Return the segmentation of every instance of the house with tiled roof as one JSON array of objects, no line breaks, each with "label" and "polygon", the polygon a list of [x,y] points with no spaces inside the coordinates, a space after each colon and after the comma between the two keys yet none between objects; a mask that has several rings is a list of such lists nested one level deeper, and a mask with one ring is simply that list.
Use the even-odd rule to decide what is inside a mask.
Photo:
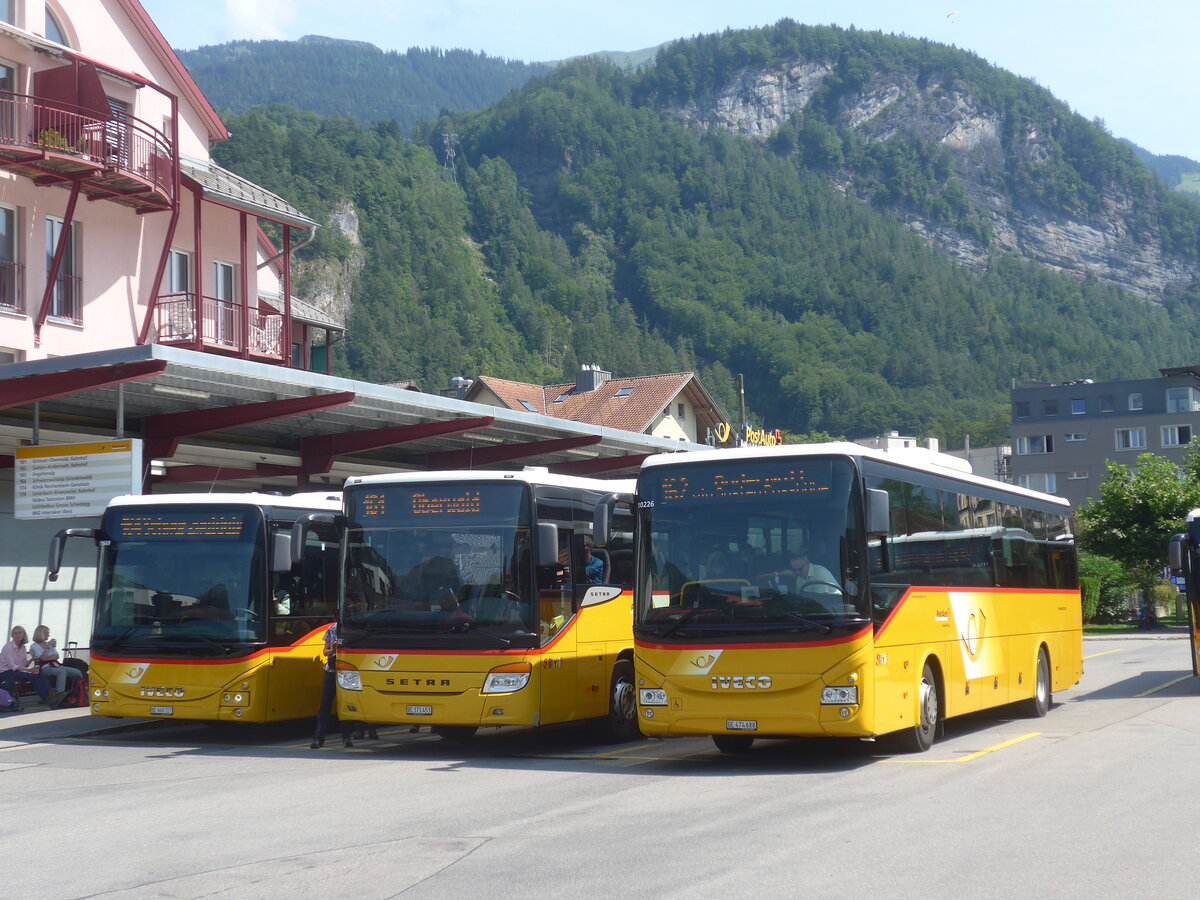
[{"label": "house with tiled roof", "polygon": [[466,389],[462,399],[472,402],[612,428],[699,443],[709,442],[718,425],[728,421],[695,374],[688,372],[624,378],[618,378],[594,365],[583,365],[573,383],[538,385],[484,376],[477,377]]},{"label": "house with tiled roof", "polygon": [[291,266],[296,249],[312,240],[318,224],[279,196],[213,163],[209,147],[228,138],[227,128],[137,0],[0,0],[0,365],[155,343],[273,365],[329,371],[329,347],[345,329],[337,319],[294,298],[291,287]]}]

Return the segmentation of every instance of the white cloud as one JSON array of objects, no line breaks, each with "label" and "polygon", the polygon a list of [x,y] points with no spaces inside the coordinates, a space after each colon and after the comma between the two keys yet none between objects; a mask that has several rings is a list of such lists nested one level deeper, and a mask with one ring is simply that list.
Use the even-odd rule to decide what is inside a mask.
[{"label": "white cloud", "polygon": [[295,4],[286,0],[225,0],[226,22],[226,29],[231,39],[247,39],[251,40],[274,39],[284,39],[287,35],[287,27],[295,15]]}]

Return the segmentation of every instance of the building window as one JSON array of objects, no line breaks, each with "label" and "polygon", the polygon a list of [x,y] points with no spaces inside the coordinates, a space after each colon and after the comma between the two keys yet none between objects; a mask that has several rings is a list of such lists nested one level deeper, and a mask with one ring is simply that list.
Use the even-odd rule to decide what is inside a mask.
[{"label": "building window", "polygon": [[1028,455],[1047,454],[1053,452],[1053,435],[1036,435],[1035,436],[1017,437],[1016,442],[1016,449],[1017,455]]},{"label": "building window", "polygon": [[1072,471],[1068,473],[1068,480],[1087,480],[1089,476],[1086,470],[1080,471]]},{"label": "building window", "polygon": [[684,421],[686,417],[685,412],[685,404],[681,402],[677,404],[677,417],[680,421]]},{"label": "building window", "polygon": [[571,392],[567,391],[559,395],[553,402],[556,403],[560,403],[564,401],[567,397],[571,396]]},{"label": "building window", "polygon": [[537,413],[538,411],[536,407],[533,404],[526,400],[519,400],[520,405],[525,409],[530,412]]},{"label": "building window", "polygon": [[0,0],[0,20],[9,24],[17,24],[15,20],[15,0]]},{"label": "building window", "polygon": [[1071,415],[1082,415],[1086,414],[1086,402],[1084,398],[1072,398],[1070,402],[1071,404]]},{"label": "building window", "polygon": [[1141,411],[1143,408],[1143,394],[1140,392],[1133,392],[1128,395],[1128,409],[1131,411]]},{"label": "building window", "polygon": [[185,294],[191,292],[192,257],[190,252],[172,249],[169,253],[166,275],[166,294]]},{"label": "building window", "polygon": [[615,398],[620,398],[627,397],[631,395],[633,391],[633,387],[625,387],[618,390],[614,397]]},{"label": "building window", "polygon": [[[66,233],[66,240],[55,281],[49,315],[77,323],[82,323],[82,302],[81,277],[78,264],[79,254],[78,249],[80,228],[79,223],[73,222]],[[61,219],[46,217],[46,263],[48,276],[60,240],[64,231],[64,223]]]},{"label": "building window", "polygon": [[1063,436],[1066,442],[1081,442],[1086,441],[1088,437],[1086,433],[1068,433]]},{"label": "building window", "polygon": [[1043,415],[1047,417],[1058,416],[1058,403],[1057,399],[1045,399],[1043,402]]},{"label": "building window", "polygon": [[0,365],[15,363],[21,361],[21,351],[13,349],[0,347]]},{"label": "building window", "polygon": [[47,6],[45,9],[45,37],[50,40],[63,46],[69,46],[66,36],[66,32],[54,12]]},{"label": "building window", "polygon": [[17,210],[9,207],[0,206],[0,309],[16,312],[23,312],[22,292],[23,278],[23,269],[18,260],[18,221]]},{"label": "building window", "polygon": [[1020,487],[1051,494],[1056,493],[1056,476],[1053,472],[1044,474],[1037,474],[1021,475],[1017,477],[1017,482]]},{"label": "building window", "polygon": [[[11,140],[19,137],[16,121],[17,117],[17,104],[13,102],[6,102],[0,105],[0,137]],[[0,94],[10,95],[19,93],[16,67],[5,63],[0,62]],[[4,1],[0,0],[0,9]]]},{"label": "building window", "polygon": [[1029,418],[1030,414],[1030,405],[1028,401],[1014,401],[1014,418]]},{"label": "building window", "polygon": [[1131,450],[1144,449],[1146,445],[1146,435],[1144,426],[1135,428],[1124,428],[1116,429],[1115,436],[1116,436],[1115,445],[1116,450]]},{"label": "building window", "polygon": [[1200,391],[1190,387],[1167,388],[1166,395],[1166,413],[1182,413],[1200,411]]},{"label": "building window", "polygon": [[1098,402],[1098,409],[1100,413],[1109,412],[1113,412],[1115,409],[1115,400],[1114,395],[1110,394],[1099,395]]},{"label": "building window", "polygon": [[1166,425],[1160,427],[1161,444],[1163,448],[1172,447],[1182,447],[1188,445],[1191,441],[1192,437],[1191,426],[1187,425]]}]

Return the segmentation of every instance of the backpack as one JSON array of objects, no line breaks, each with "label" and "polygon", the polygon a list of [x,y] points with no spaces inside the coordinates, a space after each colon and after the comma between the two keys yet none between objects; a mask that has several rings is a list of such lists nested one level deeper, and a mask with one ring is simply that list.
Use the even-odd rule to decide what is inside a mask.
[{"label": "backpack", "polygon": [[17,703],[13,696],[5,688],[0,688],[0,710],[11,711],[17,708]]}]

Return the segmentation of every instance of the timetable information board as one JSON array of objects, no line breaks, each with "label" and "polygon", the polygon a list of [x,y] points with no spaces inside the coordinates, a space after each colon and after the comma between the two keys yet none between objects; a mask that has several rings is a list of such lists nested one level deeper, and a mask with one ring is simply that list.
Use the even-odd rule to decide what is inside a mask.
[{"label": "timetable information board", "polygon": [[142,440],[127,439],[106,442],[15,448],[14,508],[16,519],[39,519],[101,515],[112,498],[120,495],[141,493],[142,467]]}]

